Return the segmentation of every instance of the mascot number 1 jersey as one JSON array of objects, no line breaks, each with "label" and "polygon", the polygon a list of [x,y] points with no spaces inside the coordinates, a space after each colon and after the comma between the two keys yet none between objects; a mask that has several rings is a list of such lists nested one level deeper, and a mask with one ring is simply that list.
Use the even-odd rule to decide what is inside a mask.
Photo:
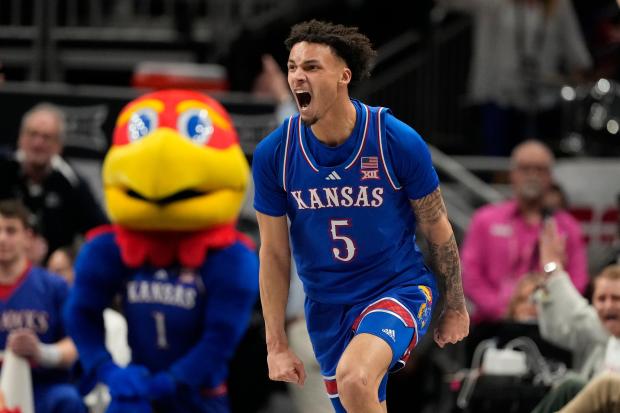
[{"label": "mascot number 1 jersey", "polygon": [[[415,278],[428,272],[415,242],[415,218],[408,198],[419,198],[435,190],[438,184],[437,176],[432,166],[426,145],[415,131],[393,117],[387,108],[374,108],[353,100],[357,113],[357,124],[349,139],[354,139],[355,145],[336,148],[350,151],[347,160],[335,166],[325,167],[318,163],[309,144],[311,129],[302,123],[299,116],[293,116],[261,143],[254,158],[254,175],[256,187],[255,209],[269,215],[288,215],[294,256],[299,274],[309,297],[319,302],[340,303],[369,299],[396,284],[415,282]],[[275,158],[276,169],[273,177],[285,201],[280,205],[266,199],[274,199],[274,183],[265,181],[263,157],[268,145],[272,145],[270,162]]]}]

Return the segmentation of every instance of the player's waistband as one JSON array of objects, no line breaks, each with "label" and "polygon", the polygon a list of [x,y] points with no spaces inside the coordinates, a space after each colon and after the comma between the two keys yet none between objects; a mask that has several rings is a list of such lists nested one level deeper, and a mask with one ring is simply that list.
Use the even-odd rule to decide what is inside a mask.
[{"label": "player's waistband", "polygon": [[341,286],[330,288],[323,285],[308,283],[304,283],[304,289],[306,294],[306,298],[318,303],[326,305],[349,305],[353,303],[370,302],[390,291],[396,288],[421,285],[435,285],[435,277],[425,265],[405,271],[391,277],[387,276],[376,276],[377,282],[371,282],[365,285],[359,285],[359,279]]}]

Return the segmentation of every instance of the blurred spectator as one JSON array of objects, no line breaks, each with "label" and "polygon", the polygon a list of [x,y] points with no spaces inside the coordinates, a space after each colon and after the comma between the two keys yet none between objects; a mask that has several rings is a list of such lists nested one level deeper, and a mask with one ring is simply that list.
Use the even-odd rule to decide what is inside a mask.
[{"label": "blurred spectator", "polygon": [[564,191],[560,185],[556,183],[552,183],[549,188],[544,194],[543,205],[547,212],[548,213],[552,213],[559,210],[568,210],[568,199]]},{"label": "blurred spectator", "polygon": [[546,140],[559,133],[558,123],[559,111],[555,110],[559,101],[558,88],[565,82],[581,78],[592,65],[591,58],[586,46],[570,0],[435,0],[441,5],[470,13],[474,20],[473,54],[471,60],[469,93],[471,101],[480,110],[483,152],[488,155],[507,155],[513,147],[528,136],[538,136]]},{"label": "blurred spectator", "polygon": [[42,235],[39,230],[38,226],[36,224],[36,217],[31,216],[31,230],[29,233],[29,241],[27,248],[27,258],[32,264],[42,266],[48,254],[48,244],[46,240]]},{"label": "blurred spectator", "polygon": [[[551,169],[553,165],[553,156],[547,147],[539,141],[529,140],[517,146],[513,152],[511,159],[511,181],[514,198],[498,204],[483,206],[473,216],[462,247],[462,268],[465,293],[475,307],[472,318],[475,322],[499,320],[504,317],[518,281],[524,274],[539,271],[538,246],[538,238],[542,228],[544,195],[551,184]],[[566,239],[565,251],[561,260],[579,291],[584,290],[588,280],[586,252],[579,224],[566,212],[559,210],[553,214],[561,233]]]},{"label": "blurred spectator", "polygon": [[74,413],[86,411],[76,388],[69,384],[69,368],[76,361],[77,353],[72,341],[66,336],[60,315],[61,309],[68,294],[68,286],[61,278],[29,263],[26,254],[28,240],[28,212],[25,207],[15,200],[0,201],[0,347],[10,349],[17,355],[28,359],[34,367],[32,372],[35,407],[36,413],[48,413],[59,412]]},{"label": "blurred spectator", "polygon": [[568,381],[547,395],[536,409],[535,413],[555,412],[572,398],[591,378],[604,372],[620,372],[620,266],[608,266],[594,280],[594,289],[591,305],[580,295],[571,282],[561,262],[564,241],[557,229],[556,222],[551,218],[545,224],[540,243],[540,259],[545,269],[545,280],[542,287],[536,294],[541,335],[546,339],[562,348],[572,351],[575,369],[579,372],[579,376]]},{"label": "blurred spectator", "polygon": [[61,247],[53,252],[50,256],[47,262],[47,269],[51,272],[59,275],[70,285],[72,285],[74,280],[74,274],[73,263],[75,256],[73,249],[68,247]]},{"label": "blurred spectator", "polygon": [[106,218],[87,184],[60,156],[62,151],[65,126],[64,114],[55,106],[48,103],[41,103],[32,108],[23,116],[18,141],[18,149],[14,156],[0,157],[0,199],[19,198],[35,214],[38,228],[48,244],[48,255],[59,247],[72,245],[77,236],[96,226],[107,223]]},{"label": "blurred spectator", "polygon": [[540,328],[543,337],[561,347],[571,350],[574,356],[575,366],[584,377],[588,378],[604,370],[616,371],[620,372],[620,315],[620,266],[608,266],[595,278],[592,305],[588,304],[570,282],[567,274],[558,263],[559,269],[545,281],[545,294],[537,295]]},{"label": "blurred spectator", "polygon": [[537,309],[533,297],[534,293],[539,286],[542,280],[542,275],[538,273],[531,273],[526,275],[518,281],[516,288],[509,305],[506,317],[509,320],[524,323],[537,322]]}]

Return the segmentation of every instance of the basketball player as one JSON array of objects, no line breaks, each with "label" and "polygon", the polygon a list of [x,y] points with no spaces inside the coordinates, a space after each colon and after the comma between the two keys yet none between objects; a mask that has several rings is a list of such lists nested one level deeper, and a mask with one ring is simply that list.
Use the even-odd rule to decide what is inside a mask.
[{"label": "basketball player", "polygon": [[39,413],[65,412],[70,413],[84,413],[86,409],[77,390],[70,382],[69,369],[77,359],[77,351],[71,339],[66,336],[61,316],[61,310],[68,295],[68,286],[62,278],[43,269],[32,265],[27,258],[27,251],[31,236],[28,218],[29,213],[22,204],[14,200],[2,200],[0,204],[0,349],[10,349],[18,356],[28,359],[32,366],[32,374],[35,411]]},{"label": "basketball player", "polygon": [[[368,38],[353,28],[313,20],[295,25],[285,43],[290,52],[288,63],[288,82],[297,102],[299,113],[285,121],[259,144],[253,158],[256,208],[261,238],[260,292],[266,327],[269,374],[271,379],[303,384],[305,376],[303,364],[289,348],[284,325],[290,270],[288,217],[293,254],[307,297],[305,307],[308,329],[329,395],[337,412],[385,412],[387,372],[404,365],[412,349],[425,333],[430,322],[432,309],[438,298],[437,284],[443,285],[445,305],[439,319],[434,340],[441,346],[458,342],[468,334],[469,318],[464,303],[457,246],[440,192],[438,179],[425,143],[413,129],[394,117],[388,109],[368,106],[349,97],[349,84],[367,76],[374,52]],[[441,283],[437,283],[415,243],[416,223],[428,241],[432,264]]]}]

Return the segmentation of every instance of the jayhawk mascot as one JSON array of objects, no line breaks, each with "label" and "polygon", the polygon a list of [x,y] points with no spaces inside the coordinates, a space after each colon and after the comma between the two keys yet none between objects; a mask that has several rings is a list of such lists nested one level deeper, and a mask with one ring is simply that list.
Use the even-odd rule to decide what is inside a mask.
[{"label": "jayhawk mascot", "polygon": [[[113,225],[94,234],[83,246],[76,261],[76,280],[64,313],[67,329],[77,346],[85,375],[107,385],[112,399],[107,412],[195,412],[224,413],[229,411],[226,389],[229,362],[248,325],[258,293],[258,259],[248,240],[234,229],[249,179],[249,168],[230,117],[220,103],[207,96],[193,91],[167,90],[147,94],[129,103],[117,118],[112,145],[104,161],[102,174],[106,207]],[[118,300],[128,325],[128,343],[132,353],[132,363],[125,367],[116,366],[105,346],[102,310]]]}]

